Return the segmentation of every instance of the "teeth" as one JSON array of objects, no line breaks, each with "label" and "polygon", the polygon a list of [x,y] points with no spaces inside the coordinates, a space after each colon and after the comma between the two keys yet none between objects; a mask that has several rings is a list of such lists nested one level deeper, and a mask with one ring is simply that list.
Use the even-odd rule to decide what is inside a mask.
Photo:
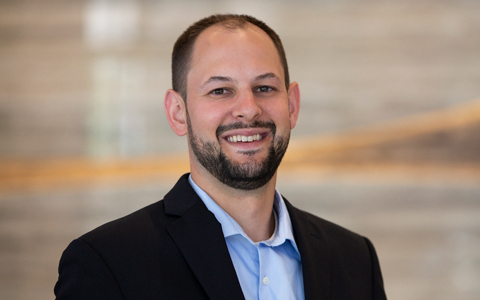
[{"label": "teeth", "polygon": [[258,134],[255,135],[247,136],[238,135],[234,136],[229,136],[227,139],[228,141],[233,142],[250,142],[257,141],[262,139],[262,135]]}]

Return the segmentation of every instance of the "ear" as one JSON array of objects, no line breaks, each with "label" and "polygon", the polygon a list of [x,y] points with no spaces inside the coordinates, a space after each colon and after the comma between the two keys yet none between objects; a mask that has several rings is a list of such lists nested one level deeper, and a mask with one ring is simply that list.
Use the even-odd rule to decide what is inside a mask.
[{"label": "ear", "polygon": [[289,111],[290,115],[290,119],[291,129],[295,127],[299,113],[300,105],[300,93],[299,86],[297,82],[292,82],[289,87],[288,92]]},{"label": "ear", "polygon": [[186,108],[185,103],[183,99],[178,92],[171,89],[169,89],[166,93],[164,101],[164,107],[167,117],[169,123],[171,127],[176,134],[180,136],[184,136],[187,132],[186,113]]}]

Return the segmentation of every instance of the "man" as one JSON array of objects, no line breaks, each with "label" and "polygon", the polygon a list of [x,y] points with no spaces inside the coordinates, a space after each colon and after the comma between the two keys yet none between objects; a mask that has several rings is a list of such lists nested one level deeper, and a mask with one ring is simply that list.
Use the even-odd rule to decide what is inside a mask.
[{"label": "man", "polygon": [[299,85],[295,82],[290,83],[284,50],[279,38],[267,25],[249,16],[215,15],[197,22],[181,35],[175,44],[172,59],[173,89],[166,92],[164,105],[169,123],[177,135],[187,135],[191,173],[183,176],[163,200],[125,217],[102,226],[72,242],[63,254],[59,269],[59,279],[55,287],[56,299],[348,299],[386,299],[379,266],[373,246],[367,239],[293,207],[275,189],[277,168],[287,148],[290,132],[296,124],[300,102]]}]

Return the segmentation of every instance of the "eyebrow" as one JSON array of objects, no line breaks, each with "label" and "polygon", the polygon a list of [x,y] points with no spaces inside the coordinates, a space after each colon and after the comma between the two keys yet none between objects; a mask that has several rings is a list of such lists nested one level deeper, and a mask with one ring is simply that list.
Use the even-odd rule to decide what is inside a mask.
[{"label": "eyebrow", "polygon": [[263,74],[256,77],[255,80],[256,81],[258,81],[268,79],[270,78],[279,79],[275,74],[270,72],[270,73]]},{"label": "eyebrow", "polygon": [[[231,82],[235,81],[230,77],[226,76],[213,76],[209,78],[202,86],[203,87],[213,82]],[[255,81],[259,81],[271,78],[279,80],[278,76],[271,72],[256,76],[254,80]]]},{"label": "eyebrow", "polygon": [[231,82],[233,81],[232,78],[224,76],[213,76],[209,78],[202,86],[203,87],[212,82],[218,82],[216,81],[223,82]]}]

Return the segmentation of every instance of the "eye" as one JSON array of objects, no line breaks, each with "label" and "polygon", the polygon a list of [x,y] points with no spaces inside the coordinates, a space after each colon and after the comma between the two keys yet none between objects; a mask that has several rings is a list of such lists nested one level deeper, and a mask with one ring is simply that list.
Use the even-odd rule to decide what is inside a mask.
[{"label": "eye", "polygon": [[270,92],[274,90],[275,89],[269,86],[259,86],[261,87],[257,87],[256,90],[258,92],[262,93],[266,93]]},{"label": "eye", "polygon": [[228,93],[228,90],[224,88],[218,88],[216,89],[215,89],[209,92],[209,94],[216,95],[223,95]]}]

